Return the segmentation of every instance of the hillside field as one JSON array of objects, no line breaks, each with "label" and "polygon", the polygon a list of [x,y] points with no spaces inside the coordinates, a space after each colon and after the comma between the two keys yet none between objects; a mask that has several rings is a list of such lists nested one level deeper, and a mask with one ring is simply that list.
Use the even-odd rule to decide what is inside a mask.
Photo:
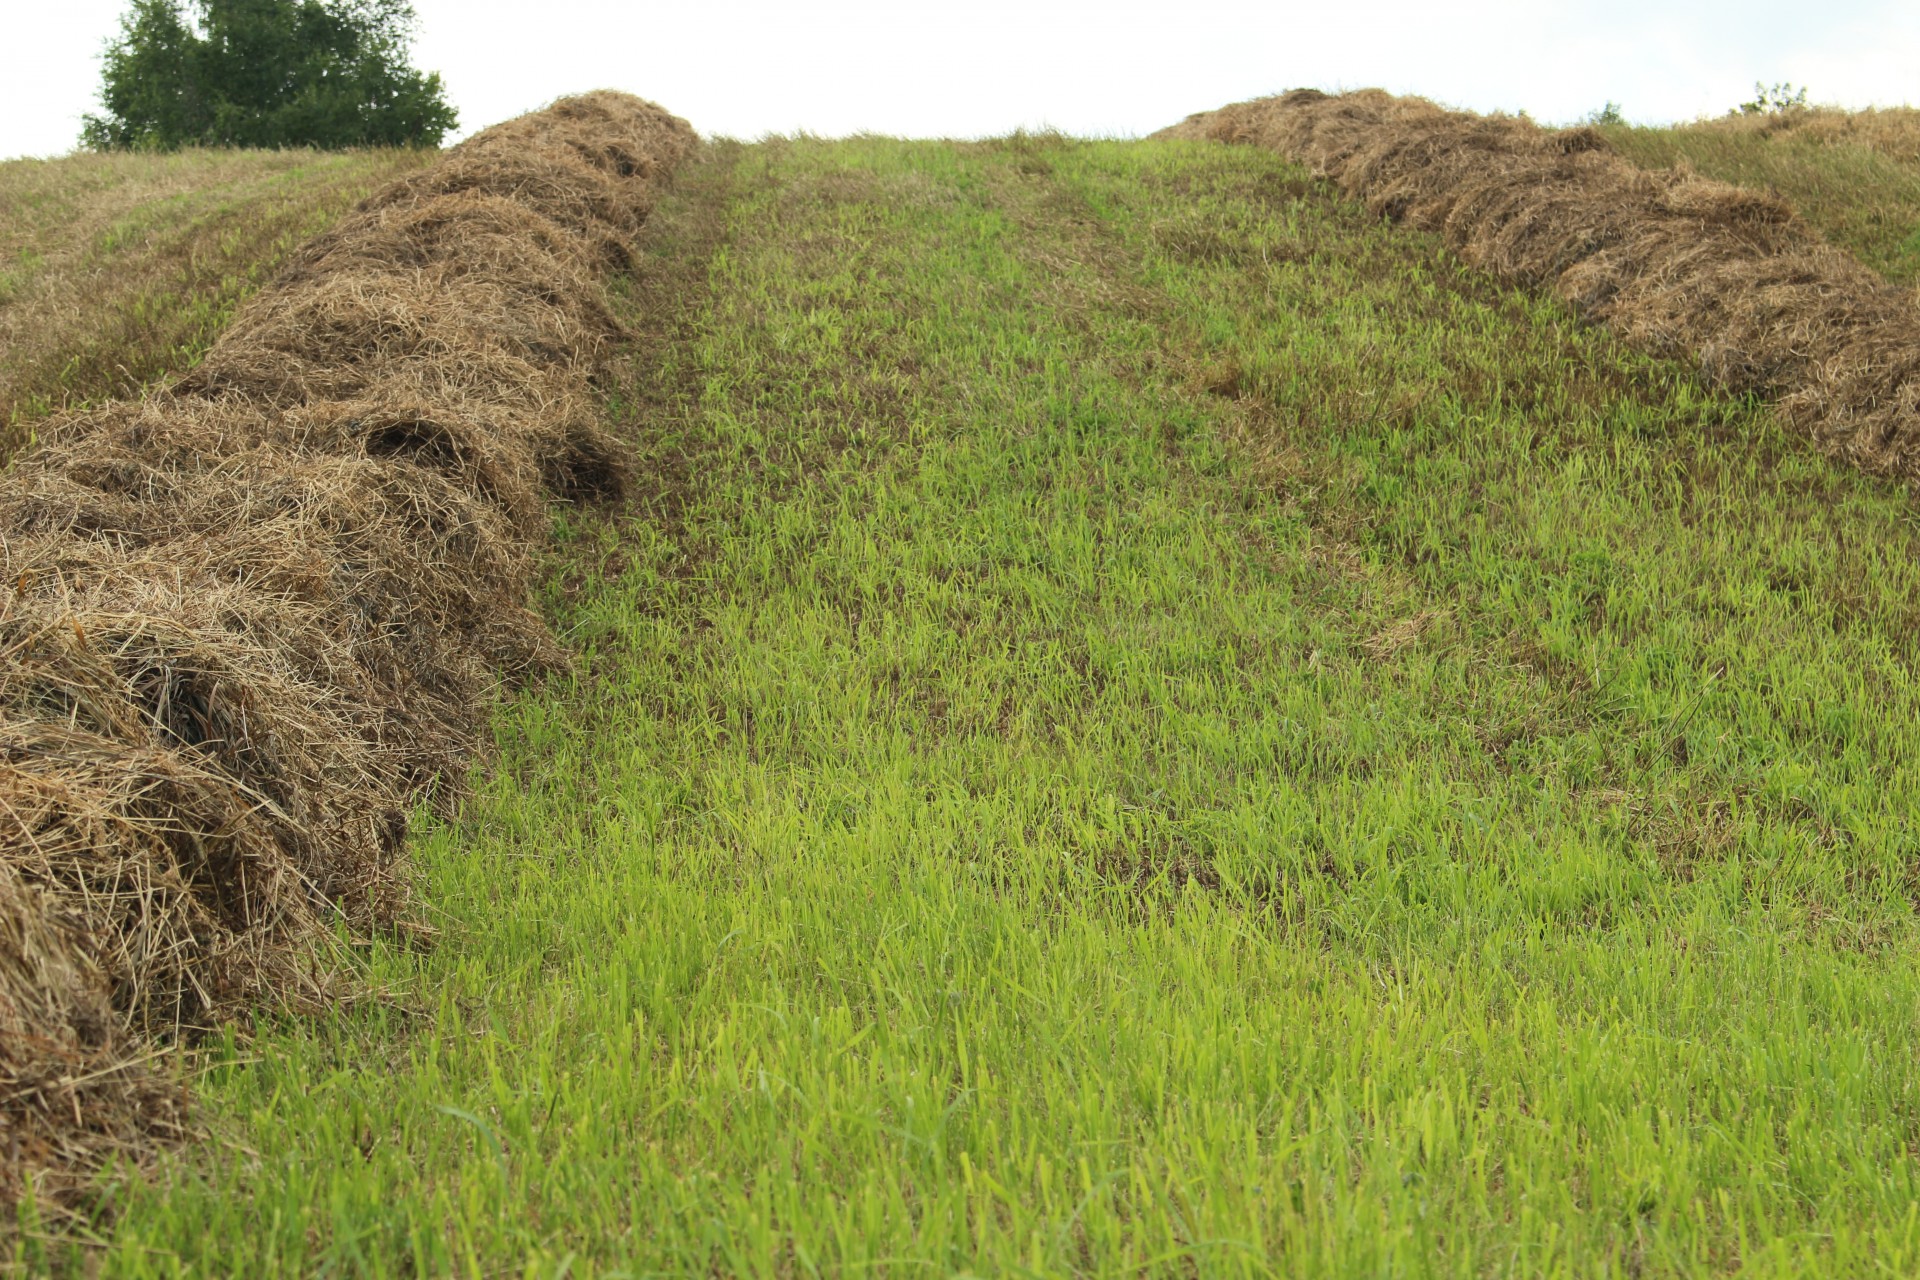
[{"label": "hillside field", "polygon": [[177,153],[78,154],[53,160],[23,159],[0,162],[0,458],[17,448],[48,413],[136,392],[160,377],[189,367],[232,315],[236,304],[268,277],[291,250],[320,232],[376,186],[424,162],[429,153],[409,150],[349,152],[191,150]]},{"label": "hillside field", "polygon": [[1603,134],[1626,158],[1651,169],[1686,163],[1703,176],[1780,194],[1834,243],[1897,282],[1914,285],[1920,277],[1920,110],[1910,108],[1856,113],[1817,109],[1718,118],[1674,127],[1606,126]]},{"label": "hillside field", "polygon": [[[353,939],[370,995],[319,1019],[268,1018],[174,1057],[209,1136],[108,1187],[96,1216],[57,1223],[25,1201],[4,1262],[23,1274],[632,1277],[647,1275],[1858,1276],[1920,1273],[1920,880],[1911,821],[1920,786],[1920,535],[1907,489],[1822,458],[1769,413],[1456,263],[1434,238],[1385,225],[1281,158],[1253,147],[1020,136],[982,143],[791,139],[705,145],[654,211],[617,306],[637,335],[601,394],[638,458],[636,496],[619,514],[560,508],[541,601],[575,667],[501,703],[472,799],[450,820],[419,813],[410,854],[434,942]],[[221,280],[249,278],[408,157],[327,158],[245,177],[283,192]],[[58,399],[57,358],[0,345],[1,404]],[[226,176],[154,208],[227,207]],[[35,287],[29,273],[0,298],[0,327]],[[1913,277],[1878,231],[1883,271]]]}]

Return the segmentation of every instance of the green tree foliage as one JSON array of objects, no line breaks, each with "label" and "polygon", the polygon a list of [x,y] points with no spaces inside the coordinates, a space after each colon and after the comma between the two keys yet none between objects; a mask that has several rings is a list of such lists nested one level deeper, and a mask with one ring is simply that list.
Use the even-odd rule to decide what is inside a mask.
[{"label": "green tree foliage", "polygon": [[1740,114],[1749,115],[1778,114],[1808,106],[1808,90],[1804,87],[1798,87],[1788,82],[1781,82],[1771,86],[1756,81],[1754,99],[1739,104],[1737,109]]},{"label": "green tree foliage", "polygon": [[408,49],[414,18],[408,0],[187,0],[135,0],[104,55],[101,115],[85,117],[82,142],[97,149],[140,147],[171,149],[186,145],[334,148],[371,145],[436,144],[457,122],[438,73],[423,74],[409,64]]}]

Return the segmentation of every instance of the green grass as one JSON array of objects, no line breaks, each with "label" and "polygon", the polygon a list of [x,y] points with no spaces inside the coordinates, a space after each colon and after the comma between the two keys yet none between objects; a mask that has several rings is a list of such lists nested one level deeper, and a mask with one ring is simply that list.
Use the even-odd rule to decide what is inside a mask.
[{"label": "green grass", "polygon": [[578,676],[500,710],[497,757],[463,816],[415,845],[436,948],[367,947],[374,1002],[209,1049],[196,1082],[214,1138],[149,1183],[123,1182],[98,1245],[45,1245],[32,1222],[16,1246],[27,1269],[69,1262],[99,1276],[845,1274],[1559,1275],[1905,1275],[1920,1269],[1914,809],[1919,556],[1909,500],[1783,440],[1764,415],[1457,268],[1431,242],[1376,225],[1258,149],[1037,138],[982,144],[793,141],[714,150],[658,214],[631,308],[646,330],[615,404],[657,482],[625,520],[565,519],[547,606],[583,655]]},{"label": "green grass", "polygon": [[[1706,177],[1778,194],[1830,241],[1898,283],[1920,284],[1920,151],[1920,126],[1914,125],[1911,112],[1865,113],[1854,118],[1838,112],[1816,112],[1790,117],[1769,133],[1769,117],[1713,120],[1674,127],[1609,126],[1602,131],[1627,158],[1644,167],[1665,168],[1684,163]],[[1860,131],[1850,134],[1844,127],[1857,120]],[[1788,121],[1808,120],[1804,127],[1787,127]]]}]

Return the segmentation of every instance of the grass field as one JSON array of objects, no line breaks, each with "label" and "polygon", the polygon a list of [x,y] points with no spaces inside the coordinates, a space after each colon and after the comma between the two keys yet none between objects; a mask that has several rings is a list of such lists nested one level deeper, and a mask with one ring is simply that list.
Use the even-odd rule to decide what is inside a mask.
[{"label": "grass field", "polygon": [[53,160],[22,159],[0,162],[0,458],[13,451],[46,413],[131,393],[194,362],[244,298],[263,282],[290,250],[325,228],[373,188],[430,157],[419,151],[340,153],[196,150],[177,153],[84,153]]},{"label": "grass field", "polygon": [[1920,1270],[1914,808],[1920,547],[1907,496],[1812,456],[1766,417],[1454,266],[1432,241],[1379,226],[1259,149],[1035,137],[969,146],[870,139],[713,147],[656,215],[629,308],[642,331],[628,383],[610,397],[655,480],[623,520],[568,519],[546,604],[583,657],[576,676],[506,705],[475,802],[415,847],[437,947],[366,949],[377,1001],[212,1047],[193,1067],[212,1141],[116,1192],[116,1216],[62,1243],[25,1221],[14,1265],[111,1276],[624,1274],[1901,1275]]},{"label": "grass field", "polygon": [[1899,283],[1920,283],[1920,114],[1904,111],[1859,114],[1823,111],[1793,113],[1785,117],[1732,117],[1667,128],[1608,126],[1602,131],[1625,156],[1644,167],[1663,168],[1685,163],[1706,177],[1778,193],[1834,243]]}]

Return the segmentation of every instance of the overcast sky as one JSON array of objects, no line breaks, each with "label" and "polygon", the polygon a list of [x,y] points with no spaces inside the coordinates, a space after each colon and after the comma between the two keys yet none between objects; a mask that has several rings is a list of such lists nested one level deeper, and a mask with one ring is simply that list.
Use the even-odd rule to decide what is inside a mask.
[{"label": "overcast sky", "polygon": [[[1809,85],[1814,99],[1858,106],[1920,102],[1920,2],[1913,0],[1415,0],[1138,3],[1134,0],[770,3],[718,0],[655,4],[637,0],[419,0],[418,65],[442,72],[466,133],[569,92],[611,86],[656,99],[707,133],[744,137],[803,130],[829,136],[864,130],[916,136],[978,136],[1049,125],[1077,134],[1142,135],[1194,111],[1288,87],[1352,88],[1376,85],[1481,110],[1526,110],[1541,121],[1568,122],[1612,99],[1636,122],[1719,114],[1749,95],[1755,80]],[[126,0],[0,0],[0,157],[68,151],[98,88],[98,54]]]}]

